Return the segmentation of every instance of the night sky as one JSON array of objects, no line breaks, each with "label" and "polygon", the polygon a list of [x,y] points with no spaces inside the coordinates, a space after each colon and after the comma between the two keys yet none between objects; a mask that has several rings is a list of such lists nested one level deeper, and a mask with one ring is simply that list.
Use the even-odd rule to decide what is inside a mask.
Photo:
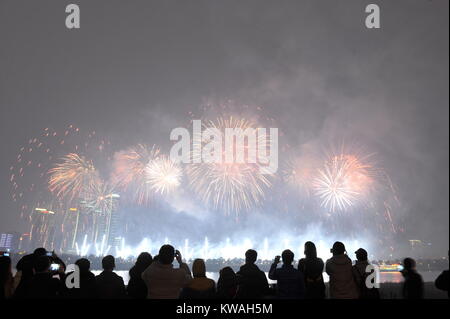
[{"label": "night sky", "polygon": [[[219,100],[231,99],[240,103],[261,106],[268,117],[273,117],[284,135],[279,139],[295,148],[342,138],[356,140],[375,153],[397,187],[402,206],[395,218],[405,228],[404,238],[422,240],[433,244],[428,248],[436,255],[447,255],[449,234],[449,83],[448,0],[376,1],[199,0],[195,1],[75,1],[81,7],[81,27],[78,31],[65,29],[65,7],[70,1],[40,1],[0,0],[0,103],[1,113],[0,206],[0,231],[25,231],[24,221],[20,220],[17,205],[11,201],[10,166],[14,164],[19,147],[46,127],[60,128],[72,123],[84,130],[95,130],[113,142],[115,152],[141,141],[150,141],[168,149],[170,129],[187,124],[189,111],[195,111],[206,99]],[[370,3],[377,3],[381,9],[381,29],[366,29],[364,7]]]}]

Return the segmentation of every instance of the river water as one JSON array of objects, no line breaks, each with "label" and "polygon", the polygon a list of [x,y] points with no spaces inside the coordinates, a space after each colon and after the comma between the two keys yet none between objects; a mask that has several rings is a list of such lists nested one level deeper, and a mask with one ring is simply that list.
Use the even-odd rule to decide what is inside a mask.
[{"label": "river water", "polygon": [[[400,272],[380,272],[380,283],[399,283],[403,281],[403,278]],[[420,272],[423,278],[424,282],[433,282],[441,272],[437,271],[426,271],[424,272]],[[129,280],[129,275],[128,271],[114,271],[124,279],[125,284],[127,284]],[[212,279],[217,282],[219,276],[219,272],[207,272],[207,277]],[[327,283],[329,279],[327,274],[324,272],[324,279]],[[100,273],[100,270],[91,271],[96,275]],[[272,280],[268,279],[269,283],[274,283],[277,282]],[[268,276],[268,273],[265,274]]]}]

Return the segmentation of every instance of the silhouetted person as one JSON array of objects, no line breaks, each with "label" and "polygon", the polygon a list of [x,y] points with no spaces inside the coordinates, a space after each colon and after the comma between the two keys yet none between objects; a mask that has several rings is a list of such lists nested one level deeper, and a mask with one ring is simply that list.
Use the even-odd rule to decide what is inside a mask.
[{"label": "silhouetted person", "polygon": [[37,258],[41,256],[45,256],[47,252],[45,248],[36,248],[33,253],[23,256],[18,262],[16,266],[17,273],[16,274],[17,277],[21,277],[19,283],[15,291],[14,296],[16,298],[22,298],[26,297],[28,288],[30,284],[32,278],[34,274],[34,265]]},{"label": "silhouetted person", "polygon": [[116,299],[125,298],[126,294],[124,282],[122,277],[113,272],[115,265],[115,258],[109,254],[102,259],[102,264],[103,272],[96,276],[96,293],[98,298],[103,299]]},{"label": "silhouetted person", "polygon": [[[142,273],[142,277],[147,287],[148,293],[147,298],[152,299],[177,299],[180,295],[181,289],[187,286],[192,278],[188,265],[182,262],[182,257],[180,252],[175,250],[173,246],[169,245],[164,245],[159,249],[158,261],[153,263]],[[179,268],[174,269],[173,265],[174,257],[179,264]]]},{"label": "silhouetted person", "polygon": [[303,274],[305,282],[305,299],[325,299],[325,289],[326,289],[323,277],[324,263],[321,258],[317,258],[317,252],[315,244],[309,241],[305,243],[304,250],[305,258],[303,258],[299,261],[298,268]]},{"label": "silhouetted person", "polygon": [[215,288],[215,281],[206,277],[206,267],[205,263],[203,259],[195,259],[192,266],[192,270],[193,278],[185,288],[184,287],[181,293],[180,298],[185,299],[209,299],[214,298],[216,293]]},{"label": "silhouetted person", "polygon": [[284,250],[281,257],[283,262],[282,268],[277,268],[277,266],[280,261],[280,256],[276,256],[274,261],[270,268],[269,275],[269,279],[277,281],[276,294],[278,298],[285,299],[297,299],[304,298],[305,290],[304,278],[302,272],[299,270],[294,268],[292,264],[294,259],[294,253],[289,250]]},{"label": "silhouetted person", "polygon": [[[65,284],[65,297],[72,299],[92,299],[97,297],[96,278],[94,274],[90,270],[90,261],[85,258],[80,258],[74,264],[78,266],[79,274],[79,288],[68,288]],[[75,272],[69,272],[65,278],[70,278],[70,275]]]},{"label": "silhouetted person", "polygon": [[[48,256],[44,255],[36,258],[34,265],[34,274],[29,284],[27,291],[26,297],[32,299],[53,299],[59,297],[61,293],[63,283],[61,283],[60,279],[53,277],[58,273],[50,270],[51,260]],[[60,273],[60,277],[64,277],[62,273]]]},{"label": "silhouetted person", "polygon": [[450,297],[449,290],[449,270],[445,270],[436,278],[435,283],[436,288],[445,291],[447,291],[448,296]]},{"label": "silhouetted person", "polygon": [[403,265],[404,269],[401,272],[404,278],[403,289],[402,291],[404,299],[422,299],[424,291],[423,282],[421,275],[416,271],[416,263],[414,259],[410,258],[405,258],[403,261]]},{"label": "silhouetted person", "polygon": [[329,276],[330,297],[334,299],[358,299],[358,290],[353,277],[352,262],[346,254],[345,245],[341,242],[335,242],[330,252],[334,255],[326,263],[326,271]]},{"label": "silhouetted person", "polygon": [[134,299],[145,299],[147,296],[147,287],[145,283],[142,278],[142,273],[150,266],[153,261],[152,256],[146,252],[142,252],[138,257],[134,266],[130,269],[129,274],[130,279],[127,288],[127,292],[128,296]]},{"label": "silhouetted person", "polygon": [[234,271],[231,267],[226,267],[221,269],[219,273],[219,278],[217,284],[217,292],[216,297],[222,299],[233,299],[236,295],[237,290],[238,286],[236,273]]},{"label": "silhouetted person", "polygon": [[0,300],[9,299],[12,297],[13,293],[13,279],[11,262],[11,258],[8,256],[1,256],[0,259]]},{"label": "silhouetted person", "polygon": [[250,249],[245,254],[245,264],[239,268],[241,269],[237,272],[238,286],[238,290],[235,298],[244,299],[258,299],[263,297],[268,294],[269,288],[267,279],[265,273],[260,270],[255,264],[257,257],[257,251]]},{"label": "silhouetted person", "polygon": [[[372,274],[374,271],[368,272],[367,268],[370,264],[368,260],[368,255],[366,250],[360,247],[355,253],[357,259],[353,268],[353,273],[356,284],[359,290],[359,299],[379,299],[380,297],[378,288],[373,287],[368,287],[367,284],[368,276]],[[375,279],[370,281],[373,285]]]},{"label": "silhouetted person", "polygon": [[448,296],[449,294],[449,270],[445,270],[439,275],[435,281],[435,287],[439,289],[447,292]]}]

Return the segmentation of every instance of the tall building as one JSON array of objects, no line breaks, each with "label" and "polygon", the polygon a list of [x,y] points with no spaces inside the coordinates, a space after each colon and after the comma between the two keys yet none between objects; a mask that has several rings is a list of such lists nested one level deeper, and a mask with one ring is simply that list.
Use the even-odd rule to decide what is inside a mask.
[{"label": "tall building", "polygon": [[92,226],[91,233],[89,237],[92,238],[92,242],[99,244],[104,240],[107,248],[109,246],[112,248],[116,247],[119,243],[118,234],[119,236],[119,215],[117,209],[117,202],[120,196],[116,194],[110,194],[104,197],[105,205],[102,206],[102,209],[95,209],[91,211],[92,217]]},{"label": "tall building", "polygon": [[55,221],[55,212],[49,209],[45,208],[35,208],[31,215],[31,225],[29,235],[30,233],[30,242],[33,246],[38,247],[45,247],[48,249],[54,249]]},{"label": "tall building", "polygon": [[119,231],[119,214],[117,210],[117,202],[120,197],[118,194],[111,194],[107,196],[110,202],[109,209],[105,212],[107,213],[106,220],[107,221],[106,230],[107,245],[112,247],[112,248],[116,247],[120,244]]},{"label": "tall building", "polygon": [[8,251],[15,252],[19,250],[20,234],[16,232],[10,232],[8,233],[1,233],[0,236],[0,251]]}]

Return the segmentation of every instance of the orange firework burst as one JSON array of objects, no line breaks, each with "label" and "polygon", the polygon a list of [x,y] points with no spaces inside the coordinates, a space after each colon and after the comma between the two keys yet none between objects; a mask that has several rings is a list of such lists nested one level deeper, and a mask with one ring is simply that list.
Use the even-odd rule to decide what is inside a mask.
[{"label": "orange firework burst", "polygon": [[91,161],[84,158],[84,157],[74,153],[70,153],[62,158],[62,162],[57,164],[52,168],[48,172],[50,176],[49,181],[49,190],[59,198],[68,200],[69,202],[79,197],[83,194],[88,193],[100,182],[99,174]]},{"label": "orange firework burst", "polygon": [[15,162],[10,166],[10,180],[12,188],[11,196],[14,202],[20,204],[21,213],[25,216],[37,203],[51,201],[53,196],[48,190],[48,173],[50,169],[54,167],[56,161],[67,154],[73,153],[90,158],[94,159],[99,162],[107,162],[110,160],[108,151],[111,145],[109,141],[104,139],[94,131],[85,131],[71,124],[57,129],[47,127],[38,134],[30,138],[18,148],[18,152],[15,158]]}]

